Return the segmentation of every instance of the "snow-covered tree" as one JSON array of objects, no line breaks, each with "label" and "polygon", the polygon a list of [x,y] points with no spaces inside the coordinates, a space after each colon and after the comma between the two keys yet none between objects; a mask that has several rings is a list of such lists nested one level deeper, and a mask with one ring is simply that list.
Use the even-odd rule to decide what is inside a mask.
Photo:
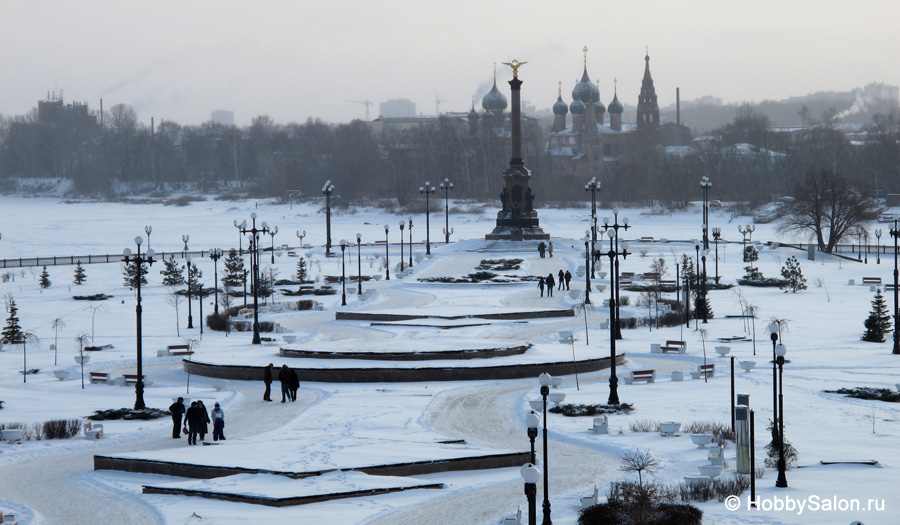
[{"label": "snow-covered tree", "polygon": [[46,266],[43,266],[42,271],[40,275],[39,282],[39,286],[42,288],[48,288],[51,286],[51,282],[49,278],[49,274],[47,270]]},{"label": "snow-covered tree", "polygon": [[184,267],[183,266],[179,267],[173,255],[170,255],[169,259],[164,259],[164,268],[160,272],[163,277],[162,284],[166,286],[179,286],[185,283],[184,277],[182,272]]},{"label": "snow-covered tree", "polygon": [[781,289],[786,292],[790,291],[795,294],[798,291],[807,289],[806,280],[803,276],[798,260],[793,256],[789,256],[781,270],[781,274],[785,282],[781,285]]},{"label": "snow-covered tree", "polygon": [[21,328],[17,314],[18,310],[14,299],[9,295],[7,295],[7,310],[9,314],[6,325],[2,332],[2,337],[0,341],[7,344],[20,344],[24,342],[24,333]]},{"label": "snow-covered tree", "polygon": [[892,332],[892,321],[888,307],[885,302],[884,298],[879,288],[876,293],[872,302],[872,309],[864,324],[866,330],[861,339],[868,342],[874,342],[883,343],[885,340],[885,334]]},{"label": "snow-covered tree", "polygon": [[[131,288],[135,288],[137,284],[137,280],[138,271],[136,267],[137,265],[133,263],[126,263],[123,269],[124,286]],[[146,276],[149,272],[149,266],[145,263],[141,265],[140,272],[140,284],[143,286],[148,284]]]},{"label": "snow-covered tree", "polygon": [[86,277],[84,269],[79,260],[76,264],[74,275],[74,284],[79,285],[86,281]]},{"label": "snow-covered tree", "polygon": [[225,259],[224,265],[225,273],[221,281],[224,286],[231,287],[241,287],[244,283],[244,274],[245,268],[243,258],[238,254],[236,249],[231,248]]}]

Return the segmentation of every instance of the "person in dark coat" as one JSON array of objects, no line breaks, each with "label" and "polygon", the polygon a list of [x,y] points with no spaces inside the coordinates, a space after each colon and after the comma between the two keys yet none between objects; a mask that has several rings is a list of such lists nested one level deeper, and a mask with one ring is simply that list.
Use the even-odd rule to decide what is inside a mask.
[{"label": "person in dark coat", "polygon": [[191,403],[191,405],[187,410],[185,416],[188,428],[188,445],[196,445],[198,432],[203,420],[203,417],[196,401]]},{"label": "person in dark coat", "polygon": [[179,397],[169,408],[169,412],[171,413],[173,424],[173,428],[172,437],[177,439],[181,437],[182,421],[185,414],[185,407],[183,403],[183,398]]},{"label": "person in dark coat", "polygon": [[558,289],[562,290],[565,284],[564,279],[564,273],[562,269],[558,272]]},{"label": "person in dark coat", "polygon": [[537,285],[540,290],[541,296],[542,298],[544,294],[545,281],[543,277],[540,277]]},{"label": "person in dark coat", "polygon": [[565,286],[566,290],[569,290],[570,284],[572,277],[571,273],[567,270],[564,275],[565,281]]},{"label": "person in dark coat", "polygon": [[273,373],[273,363],[269,363],[267,367],[264,370],[264,376],[265,390],[263,400],[266,401],[272,401],[270,396],[271,394],[271,384],[273,380],[272,371]]},{"label": "person in dark coat", "polygon": [[201,400],[197,400],[197,404],[202,416],[200,426],[199,424],[198,430],[200,441],[204,441],[205,436],[208,432],[208,426],[211,421],[207,410],[204,404]]},{"label": "person in dark coat", "polygon": [[292,403],[296,401],[297,393],[299,386],[299,379],[298,375],[295,370],[289,368],[290,374],[290,378],[289,391]]},{"label": "person in dark coat", "polygon": [[556,283],[552,273],[550,273],[545,280],[546,286],[547,284],[548,293],[548,297],[552,297],[553,295],[553,290]]},{"label": "person in dark coat", "polygon": [[219,403],[217,401],[212,412],[211,412],[213,423],[213,437],[214,441],[225,440],[224,433],[224,412],[221,408]]},{"label": "person in dark coat", "polygon": [[287,365],[283,365],[278,375],[278,379],[281,384],[282,399],[281,403],[285,403],[287,398],[290,397],[290,376],[291,372]]},{"label": "person in dark coat", "polygon": [[545,258],[545,253],[546,247],[545,243],[543,241],[538,244],[538,251],[541,258]]}]

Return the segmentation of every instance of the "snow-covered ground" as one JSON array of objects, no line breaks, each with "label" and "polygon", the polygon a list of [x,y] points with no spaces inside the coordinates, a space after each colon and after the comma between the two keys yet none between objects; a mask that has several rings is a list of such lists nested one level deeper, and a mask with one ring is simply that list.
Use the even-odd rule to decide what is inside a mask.
[{"label": "snow-covered ground", "polygon": [[[396,384],[302,384],[297,403],[263,403],[261,383],[231,381],[217,392],[208,378],[186,375],[178,358],[157,356],[158,349],[196,339],[195,360],[231,364],[289,363],[299,367],[389,366],[374,360],[280,359],[277,345],[252,346],[249,333],[200,332],[198,304],[192,306],[194,329],[186,329],[186,303],[176,313],[156,263],[143,290],[143,363],[151,386],[145,390],[146,405],[164,409],[179,395],[223,404],[228,441],[218,446],[186,448],[185,439],[172,440],[170,420],[105,422],[102,440],[26,441],[19,445],[0,444],[0,511],[16,513],[20,523],[232,523],[496,523],[526,503],[518,468],[417,475],[414,484],[444,483],[444,487],[280,508],[170,495],[143,495],[140,486],[216,485],[163,476],[92,470],[94,454],[307,470],[330,467],[350,468],[446,453],[456,445],[435,445],[440,440],[465,438],[468,453],[499,453],[529,449],[523,417],[538,394],[537,380]],[[752,372],[736,371],[736,392],[749,394],[757,422],[757,460],[762,461],[772,409],[771,343],[765,327],[772,318],[786,320],[787,363],[784,372],[785,435],[800,452],[799,468],[788,471],[789,489],[774,488],[775,472],[767,471],[757,487],[762,510],[747,509],[745,493],[737,512],[720,502],[701,503],[706,523],[897,523],[900,512],[894,497],[900,426],[898,405],[825,394],[823,390],[860,386],[896,388],[898,364],[890,345],[859,341],[873,296],[862,277],[892,278],[893,260],[869,254],[868,265],[830,257],[808,262],[803,251],[765,246],[757,266],[767,277],[777,277],[787,256],[797,255],[810,289],[791,295],[774,288],[740,288],[747,301],[758,308],[754,335],[744,320],[725,317],[742,312],[735,290],[709,292],[715,318],[700,327],[626,330],[616,349],[628,353],[620,378],[631,370],[656,369],[656,384],[619,385],[620,400],[636,406],[632,414],[611,416],[609,436],[590,432],[591,419],[549,415],[549,489],[554,523],[575,523],[582,496],[628,475],[618,472],[622,452],[648,448],[664,465],[655,478],[671,482],[696,473],[707,457],[685,435],[670,437],[629,431],[632,420],[730,422],[728,360],[713,351],[719,337],[749,335],[752,340],[729,343],[737,361],[757,361]],[[588,359],[609,355],[609,331],[598,328],[609,316],[602,304],[609,292],[592,292],[586,320],[578,307],[580,295],[557,291],[552,298],[540,297],[534,284],[454,285],[417,282],[417,278],[467,275],[482,259],[523,258],[522,267],[509,275],[544,275],[584,265],[583,235],[590,211],[586,208],[539,210],[542,228],[553,236],[554,258],[539,258],[533,243],[485,243],[479,240],[492,229],[494,209],[482,214],[450,214],[454,243],[442,243],[443,212],[432,213],[432,258],[422,257],[425,217],[414,216],[414,270],[402,279],[393,274],[400,255],[398,217],[367,208],[332,214],[333,243],[363,235],[359,259],[354,245],[348,249],[347,272],[381,277],[362,283],[373,295],[359,300],[355,283],[347,283],[347,306],[340,306],[341,294],[314,297],[324,305],[321,311],[264,314],[261,319],[279,322],[300,348],[327,351],[358,350],[406,352],[535,344],[522,356],[465,362],[414,362],[416,366],[467,366]],[[84,372],[134,373],[135,353],[135,296],[122,285],[121,263],[86,265],[87,283],[76,287],[71,266],[48,267],[52,286],[38,287],[40,268],[8,269],[0,293],[14,297],[21,325],[41,340],[26,347],[6,345],[0,353],[0,424],[87,416],[95,410],[134,405],[133,388],[80,383],[75,337],[82,333],[113,348],[92,353]],[[56,199],[2,197],[0,205],[8,218],[0,228],[0,258],[120,253],[152,224],[150,246],[157,251],[180,251],[187,233],[191,250],[236,247],[234,220],[248,219],[251,212],[280,229],[273,244],[297,246],[296,230],[306,230],[311,276],[341,275],[341,257],[324,258],[324,214],[317,205],[277,205],[261,201],[203,201],[182,207],[157,204],[64,203]],[[632,225],[625,238],[653,237],[671,242],[634,243],[635,253],[621,263],[621,271],[647,272],[652,258],[664,257],[672,280],[681,254],[696,255],[691,239],[700,237],[700,210],[653,216],[642,210],[623,210]],[[430,315],[574,308],[578,316],[515,322],[478,320],[478,326],[441,329],[436,319],[391,326],[335,320],[335,311],[414,312]],[[247,493],[308,494],[340,486],[367,487],[368,479],[326,477],[294,485],[262,476],[241,486],[242,478],[223,480],[220,486]],[[724,283],[744,275],[738,228],[751,220],[714,209],[709,222],[723,229],[728,243],[718,244],[718,267]],[[567,403],[603,403],[608,397],[608,372],[567,376],[561,388]],[[709,381],[670,381],[671,371],[690,371],[705,361],[717,363],[717,376]],[[672,339],[687,341],[686,355],[650,354],[650,345]],[[298,259],[281,252],[272,266],[282,279],[293,276]],[[391,280],[385,280],[383,262],[384,224],[390,225]],[[752,240],[790,242],[776,235],[774,224],[758,225]],[[822,465],[820,460],[875,459],[882,466]],[[207,288],[213,285],[213,261],[197,259]],[[858,499],[863,511],[825,511],[824,503],[852,504]],[[72,295],[109,294],[112,299],[92,303],[72,300]],[[646,307],[628,306],[622,316],[645,316]],[[574,332],[574,345],[559,344],[559,331]],[[584,278],[575,276],[571,289],[584,291]],[[22,382],[22,367],[40,369]],[[71,373],[61,382],[52,373],[61,368]],[[712,252],[707,264],[710,277],[716,269]],[[409,485],[409,480],[385,480],[385,484]],[[262,258],[263,270],[271,264],[268,252]],[[634,306],[640,294],[625,292]],[[733,468],[734,447],[725,450]],[[209,297],[203,315],[213,311]]]}]

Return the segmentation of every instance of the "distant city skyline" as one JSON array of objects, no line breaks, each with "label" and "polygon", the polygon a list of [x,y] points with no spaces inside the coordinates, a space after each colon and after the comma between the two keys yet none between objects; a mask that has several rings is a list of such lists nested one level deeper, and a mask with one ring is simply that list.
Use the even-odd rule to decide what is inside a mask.
[{"label": "distant city skyline", "polygon": [[564,101],[571,102],[571,89],[582,73],[586,45],[588,73],[600,89],[601,103],[610,103],[616,79],[621,102],[636,105],[647,48],[661,108],[674,103],[677,86],[684,102],[711,95],[727,103],[779,100],[820,91],[849,91],[876,81],[900,86],[900,33],[893,27],[900,18],[900,3],[893,0],[873,0],[852,8],[833,0],[760,1],[741,7],[709,0],[631,3],[593,2],[544,3],[536,0],[452,3],[348,0],[332,3],[294,2],[251,3],[232,0],[141,4],[91,0],[76,3],[11,0],[0,6],[0,113],[8,117],[26,113],[50,92],[63,90],[66,102],[86,102],[92,110],[121,103],[132,105],[144,125],[154,118],[188,124],[207,122],[214,110],[232,111],[236,125],[248,125],[253,117],[264,114],[281,123],[318,118],[330,123],[378,117],[380,103],[393,99],[410,99],[420,114],[468,110],[490,87],[496,62],[498,87],[506,94],[511,71],[500,63],[516,58],[529,63],[520,69],[524,101],[540,110],[555,102],[560,80]]}]

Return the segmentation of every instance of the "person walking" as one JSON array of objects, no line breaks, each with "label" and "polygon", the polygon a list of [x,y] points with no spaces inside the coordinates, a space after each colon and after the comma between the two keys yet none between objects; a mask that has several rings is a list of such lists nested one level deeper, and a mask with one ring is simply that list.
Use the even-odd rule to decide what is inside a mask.
[{"label": "person walking", "polygon": [[287,398],[290,396],[289,388],[290,386],[290,370],[287,365],[283,365],[278,375],[278,380],[280,381],[281,387],[282,398],[281,402],[285,403]]},{"label": "person walking", "polygon": [[200,400],[196,401],[201,414],[201,421],[198,430],[199,437],[201,442],[205,440],[205,436],[208,432],[209,428],[208,426],[211,421],[207,410],[204,403]]},{"label": "person walking", "polygon": [[570,289],[570,282],[572,278],[572,277],[571,273],[567,270],[564,275],[565,281],[565,289],[568,290]]},{"label": "person walking", "polygon": [[173,424],[173,428],[172,437],[176,439],[181,438],[182,421],[186,411],[183,402],[183,397],[178,397],[176,401],[169,407],[169,412],[171,413]]},{"label": "person walking", "polygon": [[540,257],[540,258],[544,258],[545,256],[546,245],[542,240],[538,245],[538,250]]},{"label": "person walking", "polygon": [[273,374],[272,376],[273,368],[273,363],[269,363],[267,367],[265,367],[264,372],[264,376],[265,390],[263,400],[266,401],[272,401],[270,396],[271,394],[271,384],[273,380]]},{"label": "person walking", "polygon": [[213,441],[225,440],[224,431],[224,412],[221,408],[219,403],[217,401],[212,412],[213,430]]},{"label": "person walking", "polygon": [[299,379],[298,375],[294,369],[289,369],[290,373],[290,379],[289,390],[291,401],[294,402],[296,401],[297,393],[299,386]]},{"label": "person walking", "polygon": [[548,249],[549,257],[552,258],[553,256],[553,246],[552,241],[548,241]]},{"label": "person walking", "polygon": [[540,290],[541,296],[542,298],[544,295],[544,293],[545,281],[543,277],[539,277],[538,285],[537,285]]},{"label": "person walking", "polygon": [[555,282],[552,272],[546,277],[545,281],[548,291],[548,297],[552,297],[553,295],[553,290],[556,283]]},{"label": "person walking", "polygon": [[197,437],[202,420],[202,416],[196,401],[194,401],[186,411],[185,418],[188,428],[188,445],[196,445],[197,441]]},{"label": "person walking", "polygon": [[558,272],[558,290],[562,290],[565,284],[564,281],[564,273],[562,269]]}]

